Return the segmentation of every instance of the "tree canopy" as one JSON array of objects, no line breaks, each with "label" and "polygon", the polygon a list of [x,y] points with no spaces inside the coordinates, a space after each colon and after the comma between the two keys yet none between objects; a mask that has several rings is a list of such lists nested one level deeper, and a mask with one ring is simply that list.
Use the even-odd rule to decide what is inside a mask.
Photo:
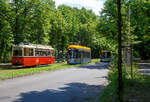
[{"label": "tree canopy", "polygon": [[[116,27],[117,19],[117,9],[116,0],[107,0],[104,5],[103,9],[99,16],[94,14],[92,10],[89,10],[84,7],[80,9],[75,7],[71,7],[66,5],[60,5],[56,8],[54,0],[13,0],[13,2],[8,2],[8,0],[0,0],[0,62],[5,62],[6,60],[10,60],[11,56],[11,48],[13,44],[18,44],[21,42],[28,42],[36,44],[46,44],[50,45],[55,48],[56,52],[60,52],[64,53],[68,45],[73,44],[77,44],[85,46],[91,47],[92,51],[92,57],[99,57],[99,50],[111,50],[116,51],[117,45],[117,25]],[[135,51],[136,56],[140,56],[143,58],[150,58],[150,29],[150,1],[144,0],[123,0],[122,3],[122,10],[123,38],[123,43],[127,43],[132,41],[134,45]],[[128,14],[129,8],[129,4],[131,9],[130,22],[128,19],[129,15]]]}]

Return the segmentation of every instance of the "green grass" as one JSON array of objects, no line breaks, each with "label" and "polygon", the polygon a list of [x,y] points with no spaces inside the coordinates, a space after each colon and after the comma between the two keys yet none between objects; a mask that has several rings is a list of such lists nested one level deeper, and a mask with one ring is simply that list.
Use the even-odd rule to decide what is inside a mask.
[{"label": "green grass", "polygon": [[139,74],[138,76],[137,74],[135,79],[126,80],[125,84],[124,97],[124,101],[127,102],[150,102],[150,76],[143,75]]},{"label": "green grass", "polygon": [[117,72],[112,70],[114,70],[114,67],[111,67],[108,75],[110,75],[108,77],[109,83],[105,88],[102,93],[100,97],[100,102],[117,102]]},{"label": "green grass", "polygon": [[[62,63],[51,64],[51,65],[41,67],[37,67],[23,68],[14,68],[4,67],[0,67],[0,80],[9,79],[9,78],[13,78],[21,76],[31,75],[37,73],[42,73],[40,72],[55,70],[65,68],[69,68],[83,65],[87,65],[85,64],[80,64],[72,65],[68,65],[66,62],[62,62]],[[90,64],[94,63],[99,62],[99,59],[92,59],[91,63]]]},{"label": "green grass", "polygon": [[[130,73],[130,72],[127,73],[123,72],[123,76],[124,88],[123,96],[124,102],[149,102],[150,98],[150,76],[147,76],[142,74],[137,71],[137,70],[139,67],[138,65],[134,65],[134,76],[132,80]],[[104,90],[101,96],[100,97],[100,102],[118,102],[117,93],[117,72],[116,68],[113,68],[113,66],[110,70],[109,75],[109,79],[110,83],[108,85]],[[128,71],[130,71],[130,70],[131,69],[127,68]]]}]

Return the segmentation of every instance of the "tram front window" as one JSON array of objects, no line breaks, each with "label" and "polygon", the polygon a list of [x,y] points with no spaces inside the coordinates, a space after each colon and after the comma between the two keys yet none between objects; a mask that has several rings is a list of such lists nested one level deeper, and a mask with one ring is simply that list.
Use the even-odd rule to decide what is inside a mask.
[{"label": "tram front window", "polygon": [[100,57],[101,58],[105,58],[105,54],[101,54]]},{"label": "tram front window", "polygon": [[107,52],[107,57],[110,58],[111,56],[111,52]]},{"label": "tram front window", "polygon": [[75,58],[81,58],[81,51],[80,53],[78,49],[68,49],[68,56],[67,54],[68,58],[68,59]]},{"label": "tram front window", "polygon": [[22,56],[22,48],[17,47],[13,49],[13,56]]},{"label": "tram front window", "polygon": [[68,51],[67,58],[70,59],[72,55],[72,53],[71,49],[68,49]]}]

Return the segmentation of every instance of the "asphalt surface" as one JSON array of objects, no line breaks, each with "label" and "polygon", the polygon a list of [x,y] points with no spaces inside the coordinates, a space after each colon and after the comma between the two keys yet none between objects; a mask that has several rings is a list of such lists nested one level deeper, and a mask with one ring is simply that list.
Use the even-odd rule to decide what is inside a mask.
[{"label": "asphalt surface", "polygon": [[145,62],[141,63],[137,63],[140,65],[139,73],[140,71],[141,73],[146,75],[150,75],[150,63],[146,62],[148,63],[143,63]]},{"label": "asphalt surface", "polygon": [[92,99],[99,98],[99,96],[103,89],[106,84],[107,86],[107,77],[109,64],[107,63],[98,63],[96,64],[92,64],[80,67],[70,68],[63,69],[49,72],[45,72],[40,74],[38,74],[22,77],[11,79],[0,82],[0,102],[87,102]]}]

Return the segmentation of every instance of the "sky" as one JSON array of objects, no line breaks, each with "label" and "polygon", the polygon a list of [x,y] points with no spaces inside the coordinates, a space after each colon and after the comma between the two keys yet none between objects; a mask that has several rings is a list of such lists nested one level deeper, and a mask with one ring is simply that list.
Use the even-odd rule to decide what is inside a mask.
[{"label": "sky", "polygon": [[100,9],[103,8],[103,3],[104,5],[105,0],[54,0],[56,4],[56,7],[58,7],[58,5],[64,4],[69,6],[81,8],[84,7],[87,9],[92,9],[95,14],[98,15],[100,14],[98,13],[102,10]]}]

